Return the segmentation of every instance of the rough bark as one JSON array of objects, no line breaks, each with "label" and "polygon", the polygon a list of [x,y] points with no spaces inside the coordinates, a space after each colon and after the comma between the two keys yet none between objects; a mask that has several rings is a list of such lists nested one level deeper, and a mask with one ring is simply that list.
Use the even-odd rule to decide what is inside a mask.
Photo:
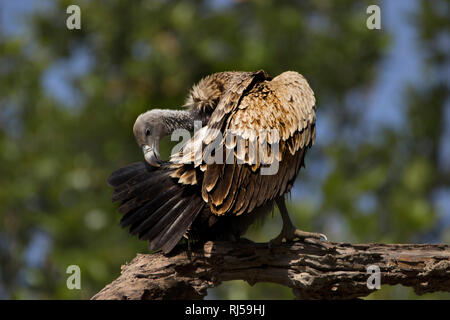
[{"label": "rough bark", "polygon": [[310,243],[296,242],[268,248],[267,244],[247,242],[208,242],[188,252],[180,249],[168,257],[161,253],[149,254],[139,254],[129,263],[123,266],[121,275],[95,295],[92,299],[202,299],[207,294],[207,290],[229,280],[244,280],[252,285],[258,282],[271,282],[291,287],[297,299],[349,299],[366,296],[375,291],[368,288],[367,281],[370,275],[367,270],[368,265],[377,265],[381,271],[381,284],[411,286],[417,294],[439,291],[450,291],[450,246],[441,244],[434,245],[422,244],[355,244],[312,241]]}]

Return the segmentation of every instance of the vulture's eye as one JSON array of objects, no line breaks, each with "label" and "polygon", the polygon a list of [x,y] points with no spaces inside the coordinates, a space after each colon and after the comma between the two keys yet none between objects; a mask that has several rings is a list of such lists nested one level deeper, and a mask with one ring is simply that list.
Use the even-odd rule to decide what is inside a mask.
[{"label": "vulture's eye", "polygon": [[145,132],[145,135],[148,136],[152,133],[151,132],[149,128],[147,128]]}]

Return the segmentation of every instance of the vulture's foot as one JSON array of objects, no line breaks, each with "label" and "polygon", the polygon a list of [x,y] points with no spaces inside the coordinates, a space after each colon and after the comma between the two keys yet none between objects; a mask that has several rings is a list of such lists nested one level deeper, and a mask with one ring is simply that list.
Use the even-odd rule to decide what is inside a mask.
[{"label": "vulture's foot", "polygon": [[[280,234],[274,239],[269,242],[269,248],[272,248],[273,245],[280,245],[284,239],[288,242],[298,239],[304,242],[311,242],[306,239],[315,239],[323,241],[327,241],[327,237],[323,234],[303,231],[295,228],[289,216],[285,203],[284,197],[282,196],[276,199],[277,206],[279,207],[280,212],[283,222],[282,230]],[[315,243],[321,243],[316,241]]]},{"label": "vulture's foot", "polygon": [[287,243],[288,242],[292,242],[296,239],[302,240],[300,241],[308,242],[307,239],[317,239],[323,241],[327,241],[327,237],[323,234],[303,231],[296,228],[291,224],[288,224],[288,226],[283,225],[283,228],[280,234],[269,242],[270,249],[274,245],[280,245],[285,239]]}]

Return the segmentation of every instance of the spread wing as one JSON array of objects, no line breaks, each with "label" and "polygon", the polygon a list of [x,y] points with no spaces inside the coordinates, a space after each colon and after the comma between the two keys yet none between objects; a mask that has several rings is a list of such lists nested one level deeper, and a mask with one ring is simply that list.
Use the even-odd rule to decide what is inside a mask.
[{"label": "spread wing", "polygon": [[[217,215],[232,213],[237,215],[247,212],[284,193],[290,189],[303,162],[306,150],[314,143],[315,131],[315,101],[313,92],[304,78],[296,72],[285,72],[270,81],[264,72],[258,72],[239,80],[227,91],[212,114],[207,126],[198,132],[189,142],[184,150],[172,158],[173,164],[177,169],[172,176],[179,178],[180,183],[201,185],[203,200],[209,204],[211,212]],[[222,155],[223,164],[208,160],[217,160],[216,155]]]}]

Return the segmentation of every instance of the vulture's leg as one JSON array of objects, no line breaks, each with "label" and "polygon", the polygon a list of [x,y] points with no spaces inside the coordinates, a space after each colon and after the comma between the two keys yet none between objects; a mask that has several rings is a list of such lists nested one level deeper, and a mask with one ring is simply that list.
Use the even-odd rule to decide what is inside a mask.
[{"label": "vulture's leg", "polygon": [[282,218],[283,224],[281,232],[275,239],[271,240],[271,244],[281,244],[284,238],[287,241],[291,241],[297,238],[303,240],[307,238],[314,238],[327,241],[327,237],[324,234],[303,231],[296,228],[291,221],[286,207],[285,202],[284,196],[281,196],[276,199],[276,203],[279,209]]}]

